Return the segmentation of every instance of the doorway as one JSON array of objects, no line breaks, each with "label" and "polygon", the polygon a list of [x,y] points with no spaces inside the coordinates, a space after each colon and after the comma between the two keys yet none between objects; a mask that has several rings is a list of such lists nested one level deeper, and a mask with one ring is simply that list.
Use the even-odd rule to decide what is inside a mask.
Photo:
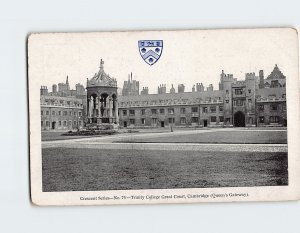
[{"label": "doorway", "polygon": [[237,127],[245,127],[245,114],[243,112],[239,111],[235,113],[234,116],[234,126]]},{"label": "doorway", "polygon": [[207,127],[207,120],[203,120],[203,123],[204,127]]},{"label": "doorway", "polygon": [[164,121],[161,121],[161,127],[164,127]]}]

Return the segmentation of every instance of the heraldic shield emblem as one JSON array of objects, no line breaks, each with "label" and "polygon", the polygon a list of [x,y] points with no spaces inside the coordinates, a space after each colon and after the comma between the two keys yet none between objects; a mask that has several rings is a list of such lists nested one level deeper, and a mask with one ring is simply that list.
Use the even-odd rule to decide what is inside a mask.
[{"label": "heraldic shield emblem", "polygon": [[158,61],[162,54],[163,46],[163,41],[161,40],[141,40],[139,41],[138,42],[139,50],[140,54],[143,59],[147,64],[152,65],[156,63]]}]

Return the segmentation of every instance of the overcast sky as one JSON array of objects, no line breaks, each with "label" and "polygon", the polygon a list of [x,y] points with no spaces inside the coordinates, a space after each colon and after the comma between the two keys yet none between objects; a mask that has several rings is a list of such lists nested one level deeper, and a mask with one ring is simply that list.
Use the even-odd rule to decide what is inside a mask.
[{"label": "overcast sky", "polygon": [[[67,74],[72,89],[77,82],[86,85],[86,79],[92,77],[99,69],[100,58],[104,59],[104,71],[118,80],[118,87],[123,87],[123,82],[128,79],[128,74],[132,71],[134,79],[140,81],[140,91],[143,86],[149,86],[149,93],[156,93],[158,84],[167,84],[167,92],[173,83],[177,93],[177,84],[184,83],[187,91],[191,91],[193,84],[201,82],[207,87],[211,82],[217,90],[221,70],[233,74],[235,78],[244,79],[245,73],[254,72],[258,75],[258,70],[263,69],[266,77],[273,69],[276,63],[283,73],[288,77],[290,70],[295,68],[296,44],[295,30],[289,29],[270,29],[266,30],[260,29],[250,29],[246,30],[230,30],[174,31],[103,33],[42,34],[30,39],[29,56],[34,57],[32,64],[34,75],[38,78],[37,85],[47,85],[50,90],[53,83],[65,82]],[[151,67],[143,61],[139,53],[138,40],[151,39],[163,40],[164,45],[161,59]]]}]

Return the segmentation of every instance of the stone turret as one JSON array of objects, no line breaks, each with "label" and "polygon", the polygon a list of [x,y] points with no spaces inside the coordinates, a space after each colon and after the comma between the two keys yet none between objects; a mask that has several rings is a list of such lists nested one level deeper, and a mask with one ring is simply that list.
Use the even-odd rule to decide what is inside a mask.
[{"label": "stone turret", "polygon": [[129,75],[128,73],[128,81],[124,81],[122,93],[122,95],[126,96],[131,95],[139,95],[139,81],[133,80],[132,77],[132,71]]}]

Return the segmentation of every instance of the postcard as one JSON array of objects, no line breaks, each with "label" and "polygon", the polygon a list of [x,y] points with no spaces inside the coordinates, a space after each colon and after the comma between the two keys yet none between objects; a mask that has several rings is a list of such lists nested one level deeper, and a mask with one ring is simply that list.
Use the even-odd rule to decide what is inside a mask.
[{"label": "postcard", "polygon": [[31,33],[28,38],[28,76],[31,198],[35,205],[90,205],[135,204],[271,201],[298,200],[300,196],[299,77],[299,46],[297,30],[290,28],[256,28],[250,29],[230,29],[151,31],[100,32],[82,33]]}]

